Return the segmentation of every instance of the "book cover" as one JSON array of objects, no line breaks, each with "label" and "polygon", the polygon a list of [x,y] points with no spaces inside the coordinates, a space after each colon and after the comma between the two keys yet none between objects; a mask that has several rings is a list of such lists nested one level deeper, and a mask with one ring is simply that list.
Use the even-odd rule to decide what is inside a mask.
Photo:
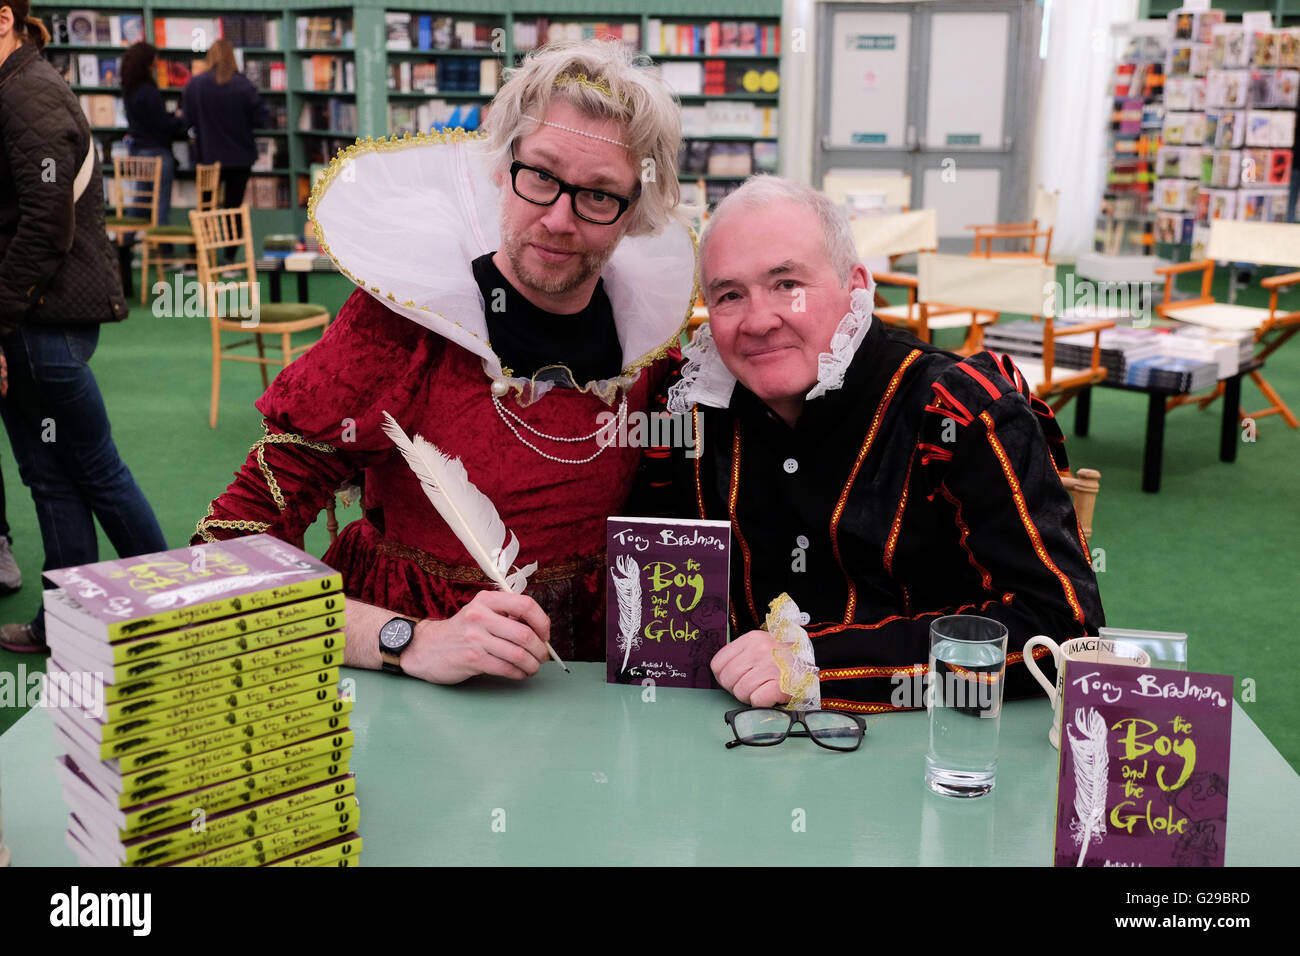
[{"label": "book cover", "polygon": [[1054,864],[1058,866],[1223,866],[1226,840],[1233,680],[1227,676],[1068,660],[1065,665]]},{"label": "book cover", "polygon": [[85,620],[77,622],[82,630],[93,637],[112,642],[341,590],[341,575],[304,552],[272,536],[261,534],[184,548],[44,572],[44,577],[55,586],[65,588],[86,612]]},{"label": "book cover", "polygon": [[717,687],[709,662],[727,641],[727,623],[730,545],[730,524],[725,521],[676,520],[612,517],[607,520],[607,681],[611,683],[639,683],[648,679],[667,687]]}]

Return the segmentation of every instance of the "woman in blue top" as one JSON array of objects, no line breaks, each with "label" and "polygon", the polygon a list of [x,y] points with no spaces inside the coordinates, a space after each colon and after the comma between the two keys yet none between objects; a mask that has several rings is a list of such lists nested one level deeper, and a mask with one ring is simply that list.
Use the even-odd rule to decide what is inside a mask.
[{"label": "woman in blue top", "polygon": [[183,114],[188,125],[194,130],[197,143],[197,163],[220,162],[225,208],[241,206],[252,166],[258,157],[253,130],[269,127],[269,115],[253,84],[237,70],[233,48],[229,41],[222,39],[212,43],[207,55],[207,70],[193,77],[185,87],[183,95]]}]

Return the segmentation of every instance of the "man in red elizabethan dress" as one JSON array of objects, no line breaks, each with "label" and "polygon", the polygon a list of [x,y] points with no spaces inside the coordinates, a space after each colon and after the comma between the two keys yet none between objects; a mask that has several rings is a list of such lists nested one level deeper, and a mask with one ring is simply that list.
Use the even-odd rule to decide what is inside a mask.
[{"label": "man in red elizabethan dress", "polygon": [[[347,665],[396,670],[437,683],[455,683],[480,673],[525,679],[547,659],[546,641],[565,659],[603,660],[605,518],[622,510],[638,469],[640,449],[616,445],[618,430],[600,425],[646,408],[664,376],[693,299],[695,254],[691,230],[679,219],[676,165],[681,119],[667,87],[619,44],[590,41],[542,49],[510,76],[491,106],[486,138],[456,132],[357,144],[338,155],[312,197],[311,214],[323,249],[357,286],[320,342],[284,370],[257,403],[267,430],[229,486],[198,523],[194,543],[264,531],[296,544],[338,488],[361,482],[364,516],[344,528],[323,559],[344,574]],[[520,542],[518,564],[539,563],[522,596],[494,589],[428,500],[417,478],[383,430],[384,412],[461,463]]]}]

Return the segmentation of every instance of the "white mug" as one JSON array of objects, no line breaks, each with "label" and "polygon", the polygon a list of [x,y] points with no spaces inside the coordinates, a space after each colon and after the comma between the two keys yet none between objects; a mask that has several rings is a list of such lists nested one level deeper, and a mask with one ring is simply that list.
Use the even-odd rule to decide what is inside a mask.
[{"label": "white mug", "polygon": [[[1052,726],[1049,732],[1049,740],[1053,747],[1059,749],[1062,713],[1061,709],[1063,672],[1063,660],[1150,667],[1150,655],[1136,646],[1095,637],[1078,637],[1059,644],[1050,638],[1040,635],[1027,640],[1023,652],[1024,663],[1038,682],[1045,689],[1054,709]],[[1032,656],[1033,648],[1038,645],[1049,647],[1057,669],[1057,682],[1054,687],[1047,679]]]}]

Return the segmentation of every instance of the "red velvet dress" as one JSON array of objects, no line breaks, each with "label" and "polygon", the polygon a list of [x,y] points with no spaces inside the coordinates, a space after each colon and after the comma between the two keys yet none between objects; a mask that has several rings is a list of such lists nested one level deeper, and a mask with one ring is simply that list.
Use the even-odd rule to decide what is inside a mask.
[{"label": "red velvet dress", "polygon": [[[552,462],[519,442],[492,405],[489,378],[477,356],[387,308],[369,294],[356,289],[320,342],[282,371],[256,405],[266,418],[267,436],[255,446],[233,482],[199,523],[195,542],[265,531],[297,545],[336,489],[364,472],[363,517],[346,525],[323,559],[342,572],[347,595],[413,618],[449,618],[478,591],[491,586],[426,497],[413,473],[379,426],[388,411],[412,438],[418,433],[464,464],[470,480],[494,502],[505,524],[520,540],[518,563],[539,562],[526,591],[549,613],[553,646],[564,659],[604,660],[605,518],[622,510],[634,480],[641,450],[614,446],[583,465]],[[553,436],[586,436],[598,428],[597,414],[617,410],[589,394],[556,386],[534,404],[521,408],[511,391],[502,403],[535,429]],[[515,425],[525,437],[548,454],[567,459],[583,459],[599,449],[594,438],[578,443],[550,443]],[[652,385],[664,372],[662,361],[641,374],[629,391],[628,412],[645,410]]]}]

